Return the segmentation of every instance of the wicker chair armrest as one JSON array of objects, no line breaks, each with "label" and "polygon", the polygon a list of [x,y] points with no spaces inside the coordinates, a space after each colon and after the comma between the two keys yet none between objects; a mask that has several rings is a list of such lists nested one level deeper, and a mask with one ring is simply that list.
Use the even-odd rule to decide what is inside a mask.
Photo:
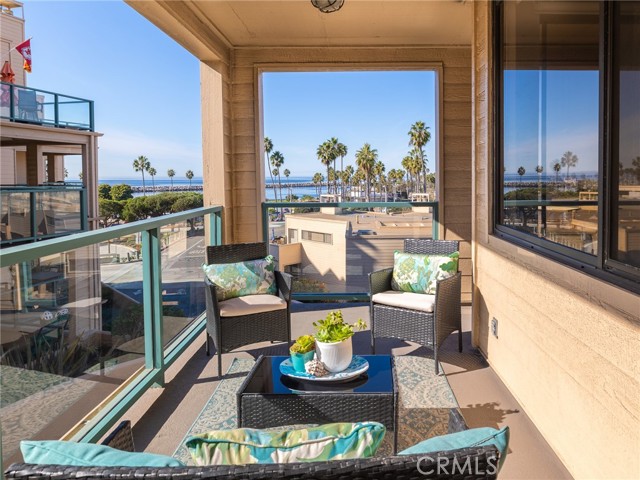
[{"label": "wicker chair armrest", "polygon": [[438,280],[436,286],[436,305],[438,305],[438,301],[439,297],[446,298],[450,297],[455,298],[455,292],[458,291],[457,302],[459,305],[460,301],[461,277],[461,272],[457,272],[456,274],[451,277],[444,279]]},{"label": "wicker chair armrest", "polygon": [[217,287],[215,283],[205,276],[206,298],[207,311],[207,315],[211,315],[215,317],[219,316],[219,303],[217,299]]},{"label": "wicker chair armrest", "polygon": [[284,272],[279,271],[275,271],[276,283],[279,291],[281,292],[282,296],[287,303],[289,303],[291,299],[292,287],[292,275]]},{"label": "wicker chair armrest", "polygon": [[392,266],[391,268],[384,269],[370,273],[369,276],[370,291],[370,295],[372,296],[377,293],[390,290],[391,288],[391,281],[393,270]]}]

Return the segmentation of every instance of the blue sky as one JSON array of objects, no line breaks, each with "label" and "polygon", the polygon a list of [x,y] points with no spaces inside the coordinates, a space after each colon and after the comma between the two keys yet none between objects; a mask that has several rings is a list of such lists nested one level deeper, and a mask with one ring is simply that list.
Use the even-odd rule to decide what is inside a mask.
[{"label": "blue sky", "polygon": [[[202,171],[199,66],[198,60],[123,2],[111,1],[98,2],[88,1],[67,2],[26,1],[24,7],[27,38],[32,36],[33,73],[28,74],[28,86],[94,100],[96,129],[105,135],[99,139],[99,178],[139,178],[132,168],[133,158],[145,154],[158,172],[158,177],[165,177],[168,168],[176,169],[176,178],[183,178],[187,169],[192,169],[198,177]],[[70,179],[77,179],[78,162],[70,162]]]},{"label": "blue sky", "polygon": [[279,150],[285,157],[284,168],[289,168],[292,176],[311,175],[316,172],[322,172],[326,177],[326,169],[317,158],[316,152],[318,145],[331,137],[336,137],[348,147],[348,154],[344,161],[345,166],[349,164],[355,166],[355,153],[367,142],[378,151],[378,158],[385,164],[387,172],[393,168],[401,168],[401,160],[409,153],[408,132],[415,121],[422,120],[430,128],[431,140],[425,148],[430,170],[435,171],[435,149],[437,133],[435,122],[435,76],[433,72],[416,71],[412,72],[333,72],[311,73],[264,73],[263,83],[265,135],[272,140],[275,150]]},{"label": "blue sky", "polygon": [[[134,158],[145,154],[158,172],[158,178],[165,177],[167,169],[174,168],[179,179],[191,168],[198,178],[202,172],[199,67],[198,60],[123,2],[111,1],[81,1],[69,2],[27,1],[24,7],[27,37],[32,37],[33,73],[28,74],[28,86],[94,100],[96,129],[105,135],[99,139],[99,178],[140,178],[131,167]],[[355,152],[367,141],[375,148],[388,169],[397,168],[409,149],[407,132],[414,121],[423,120],[430,129],[433,137],[426,150],[430,169],[434,170],[435,149],[434,74],[429,72],[354,72],[337,74],[323,73],[268,74],[264,80],[265,132],[285,157],[285,165],[295,177],[325,170],[315,155],[317,146],[332,135],[347,145],[349,152],[344,164],[354,163]],[[79,162],[69,162],[70,179],[78,178]]]},{"label": "blue sky", "polygon": [[[527,173],[533,173],[540,159],[546,173],[553,175],[553,166],[562,156],[564,152],[571,151],[578,156],[579,160],[572,173],[583,172],[594,172],[598,171],[599,133],[598,127],[599,87],[599,72],[590,70],[558,71],[509,70],[505,74],[505,174],[514,174],[520,166],[524,166]],[[539,102],[541,87],[546,84],[546,96],[543,106]],[[547,113],[538,114],[541,107]]]}]

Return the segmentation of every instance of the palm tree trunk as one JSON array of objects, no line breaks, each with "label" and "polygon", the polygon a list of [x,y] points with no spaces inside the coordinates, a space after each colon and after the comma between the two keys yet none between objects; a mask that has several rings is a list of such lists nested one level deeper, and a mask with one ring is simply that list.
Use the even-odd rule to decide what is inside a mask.
[{"label": "palm tree trunk", "polygon": [[143,190],[143,196],[146,196],[145,179],[144,178],[144,170],[142,170],[142,174]]},{"label": "palm tree trunk", "polygon": [[329,189],[330,184],[329,177],[330,168],[330,164],[328,162],[327,167],[327,194],[331,193],[330,192],[330,187]]}]

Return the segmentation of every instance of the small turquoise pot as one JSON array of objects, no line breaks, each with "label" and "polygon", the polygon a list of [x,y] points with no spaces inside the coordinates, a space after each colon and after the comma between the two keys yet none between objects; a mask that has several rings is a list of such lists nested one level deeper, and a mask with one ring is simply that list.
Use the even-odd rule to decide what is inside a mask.
[{"label": "small turquoise pot", "polygon": [[305,372],[305,364],[310,361],[314,359],[315,350],[302,354],[300,353],[291,353],[290,351],[290,356],[293,367],[296,372],[303,373]]}]

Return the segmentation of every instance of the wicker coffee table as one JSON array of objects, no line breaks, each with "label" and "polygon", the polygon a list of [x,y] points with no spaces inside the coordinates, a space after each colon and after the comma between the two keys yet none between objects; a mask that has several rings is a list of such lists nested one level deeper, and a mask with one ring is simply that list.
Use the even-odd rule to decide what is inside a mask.
[{"label": "wicker coffee table", "polygon": [[295,379],[281,375],[279,368],[281,362],[289,357],[283,356],[260,356],[237,392],[238,427],[265,428],[298,424],[320,424],[336,422],[349,422],[376,421],[386,426],[388,434],[393,434],[393,449],[395,454],[397,442],[397,408],[398,392],[395,374],[393,357],[386,355],[363,356],[369,363],[369,371],[354,379],[346,382],[315,382]]}]

